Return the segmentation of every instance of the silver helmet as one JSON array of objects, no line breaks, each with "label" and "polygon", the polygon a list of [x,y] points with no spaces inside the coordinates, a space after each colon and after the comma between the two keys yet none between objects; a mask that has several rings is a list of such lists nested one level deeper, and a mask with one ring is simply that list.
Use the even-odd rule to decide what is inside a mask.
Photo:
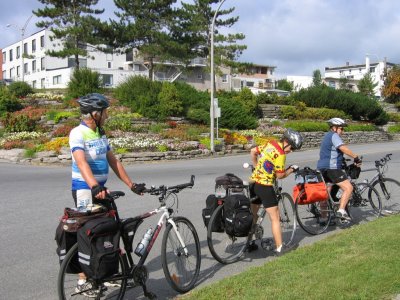
[{"label": "silver helmet", "polygon": [[333,118],[327,121],[327,122],[330,127],[335,126],[342,127],[346,127],[347,125],[347,124],[343,119],[339,118],[335,117],[337,118]]},{"label": "silver helmet", "polygon": [[302,146],[304,139],[302,135],[298,132],[294,130],[289,128],[284,132],[283,137],[288,143],[291,146],[292,150],[299,150]]}]

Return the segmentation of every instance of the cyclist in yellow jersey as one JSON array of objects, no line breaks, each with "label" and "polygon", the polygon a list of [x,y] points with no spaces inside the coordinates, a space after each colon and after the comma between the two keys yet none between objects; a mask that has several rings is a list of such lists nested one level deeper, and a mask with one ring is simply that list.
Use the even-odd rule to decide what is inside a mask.
[{"label": "cyclist in yellow jersey", "polygon": [[[303,143],[303,138],[300,133],[291,129],[287,129],[279,142],[272,140],[262,146],[258,146],[251,149],[251,160],[255,168],[250,179],[255,182],[254,189],[255,194],[259,197],[259,201],[253,202],[252,207],[253,214],[255,222],[257,219],[257,212],[261,202],[269,216],[271,223],[272,233],[276,247],[275,254],[280,255],[283,249],[278,202],[273,186],[276,180],[285,178],[298,169],[298,166],[294,165],[285,170],[286,154],[300,149]],[[258,247],[253,240],[248,247],[248,251],[256,250]]]}]

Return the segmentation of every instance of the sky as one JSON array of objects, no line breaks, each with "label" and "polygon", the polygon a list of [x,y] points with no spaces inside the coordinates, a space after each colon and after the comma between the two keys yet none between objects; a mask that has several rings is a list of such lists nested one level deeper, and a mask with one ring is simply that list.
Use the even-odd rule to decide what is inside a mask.
[{"label": "sky", "polygon": [[[368,53],[372,63],[385,60],[392,63],[400,64],[400,0],[395,0],[244,0],[226,0],[220,9],[235,7],[234,16],[239,16],[239,21],[229,30],[233,32],[241,32],[247,37],[243,42],[247,47],[238,61],[240,61],[276,67],[275,74],[276,78],[285,78],[289,75],[311,76],[314,70],[319,69],[323,75],[325,67],[335,67],[344,66],[348,62],[352,64],[363,64]],[[1,31],[0,48],[5,47],[19,40],[21,35],[21,29],[34,10],[44,6],[37,0],[0,0],[0,25]],[[98,7],[106,9],[103,18],[107,19],[114,16],[115,7],[112,0],[99,0]],[[25,35],[27,36],[39,30],[34,24],[39,20],[35,15],[27,25]],[[7,24],[13,25],[6,28]]]}]

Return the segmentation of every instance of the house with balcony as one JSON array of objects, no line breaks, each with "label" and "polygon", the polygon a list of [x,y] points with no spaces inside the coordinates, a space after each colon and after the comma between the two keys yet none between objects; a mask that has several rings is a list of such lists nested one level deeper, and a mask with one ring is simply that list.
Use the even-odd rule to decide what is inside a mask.
[{"label": "house with balcony", "polygon": [[381,91],[384,85],[384,75],[385,69],[390,69],[397,64],[393,63],[387,62],[385,57],[382,61],[371,62],[369,55],[366,55],[364,64],[353,64],[353,65],[348,62],[343,66],[333,67],[325,67],[324,81],[326,85],[336,89],[340,88],[340,78],[346,78],[347,82],[347,88],[355,92],[358,92],[357,83],[370,71],[372,79],[377,85],[374,90],[374,94],[377,99],[382,99]]}]

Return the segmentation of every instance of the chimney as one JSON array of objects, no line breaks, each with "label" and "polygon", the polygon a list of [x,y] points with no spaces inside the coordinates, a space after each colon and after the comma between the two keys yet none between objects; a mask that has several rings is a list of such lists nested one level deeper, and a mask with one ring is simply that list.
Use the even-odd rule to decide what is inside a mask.
[{"label": "chimney", "polygon": [[365,63],[366,73],[368,73],[370,69],[370,61],[369,56],[370,55],[366,54]]},{"label": "chimney", "polygon": [[346,62],[346,66],[349,66],[351,64],[348,62]]}]

